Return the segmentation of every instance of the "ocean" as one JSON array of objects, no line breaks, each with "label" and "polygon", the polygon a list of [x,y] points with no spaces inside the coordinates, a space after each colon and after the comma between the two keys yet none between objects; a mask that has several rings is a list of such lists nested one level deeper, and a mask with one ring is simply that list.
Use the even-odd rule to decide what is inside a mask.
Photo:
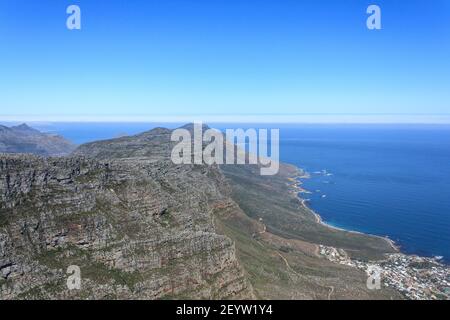
[{"label": "ocean", "polygon": [[308,205],[322,217],[325,222],[336,227],[389,237],[397,243],[405,253],[427,256],[442,256],[444,262],[450,263],[450,126],[410,125],[354,125],[344,126],[317,125],[282,129],[280,148],[282,160],[296,165],[309,172],[312,178],[303,180],[303,187],[312,193],[300,195],[309,200]]},{"label": "ocean", "polygon": [[[302,179],[303,187],[312,193],[300,195],[309,200],[308,205],[321,216],[326,223],[341,228],[388,237],[396,242],[405,253],[427,256],[442,256],[444,262],[450,263],[450,126],[440,125],[284,125],[270,125],[273,128],[280,128],[280,155],[281,161],[293,164],[306,170],[312,176],[308,179]],[[156,126],[155,124],[135,123],[128,124],[108,123],[54,123],[50,124],[32,124],[36,128],[44,131],[58,133],[78,144],[90,141],[112,138],[125,134],[133,134],[144,131]],[[213,126],[219,128],[254,127],[267,127],[267,125],[221,125]],[[158,124],[158,126],[174,128],[178,124]]]}]

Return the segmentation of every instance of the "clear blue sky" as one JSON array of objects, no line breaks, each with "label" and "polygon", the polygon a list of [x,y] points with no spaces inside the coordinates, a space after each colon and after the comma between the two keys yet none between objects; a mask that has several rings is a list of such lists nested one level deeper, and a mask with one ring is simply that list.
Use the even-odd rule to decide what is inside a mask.
[{"label": "clear blue sky", "polygon": [[[95,117],[120,115],[251,114],[372,114],[377,113],[416,114],[450,114],[450,0],[376,0],[370,1],[352,0],[258,0],[41,0],[37,1],[0,0],[0,116],[55,115],[69,116],[84,115]],[[371,31],[366,28],[366,9],[369,4],[378,4],[382,10],[382,31]],[[66,30],[66,7],[71,4],[80,5],[82,12],[82,31]]]}]

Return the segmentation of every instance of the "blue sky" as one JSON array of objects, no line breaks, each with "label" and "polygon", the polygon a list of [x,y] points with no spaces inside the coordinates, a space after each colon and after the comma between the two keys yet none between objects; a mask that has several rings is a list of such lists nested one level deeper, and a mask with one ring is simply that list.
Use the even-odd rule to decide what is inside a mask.
[{"label": "blue sky", "polygon": [[[0,118],[30,117],[75,119],[80,116],[95,119],[114,117],[145,117],[195,115],[256,115],[261,116],[284,115],[288,118],[297,114],[332,115],[405,114],[450,114],[450,1],[442,0],[383,1],[267,0],[262,1],[238,0],[66,0],[0,0]],[[82,31],[69,31],[66,27],[66,7],[72,4],[80,5],[82,13]],[[371,4],[380,5],[382,12],[382,30],[372,32],[366,28],[366,8]]]}]

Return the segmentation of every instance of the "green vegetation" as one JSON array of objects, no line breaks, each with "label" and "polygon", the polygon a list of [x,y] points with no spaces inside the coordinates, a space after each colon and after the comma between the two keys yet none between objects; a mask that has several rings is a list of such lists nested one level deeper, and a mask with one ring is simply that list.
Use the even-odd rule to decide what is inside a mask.
[{"label": "green vegetation", "polygon": [[114,268],[110,268],[102,263],[92,263],[81,268],[82,276],[92,280],[100,284],[106,284],[112,282],[117,285],[129,286],[130,290],[134,290],[136,284],[142,281],[142,277],[138,271],[131,272],[127,272]]},{"label": "green vegetation", "polygon": [[35,257],[38,262],[43,265],[51,269],[61,269],[65,270],[68,266],[73,265],[77,265],[81,266],[87,264],[92,258],[89,252],[86,250],[81,249],[73,245],[68,245],[54,250],[45,250],[43,251]]},{"label": "green vegetation", "polygon": [[42,285],[33,287],[30,289],[19,294],[18,295],[18,299],[46,299],[59,293],[66,290],[66,284],[63,278],[54,282],[46,283]]},{"label": "green vegetation", "polygon": [[117,285],[126,285],[133,291],[134,285],[143,279],[137,271],[133,272],[126,272],[115,268],[111,268],[100,262],[96,262],[91,255],[89,251],[78,248],[74,246],[68,246],[68,247],[55,250],[46,250],[36,257],[39,262],[40,263],[52,269],[62,269],[64,272],[69,265],[78,265],[81,270],[82,277],[89,279],[101,284],[113,283]]},{"label": "green vegetation", "polygon": [[318,244],[343,248],[348,250],[352,257],[364,260],[381,259],[386,252],[395,252],[388,242],[381,238],[329,228],[317,222],[313,213],[302,205],[289,190],[287,177],[282,173],[273,177],[266,177],[253,174],[249,166],[223,166],[226,177],[230,179],[233,188],[232,197],[249,217],[256,219],[262,218],[268,230],[272,233],[288,239],[296,239]]},{"label": "green vegetation", "polygon": [[[391,250],[388,243],[382,239],[330,229],[316,222],[314,215],[301,205],[300,201],[289,192],[288,177],[283,171],[276,177],[264,177],[254,174],[251,166],[223,166],[222,168],[232,187],[232,197],[240,208],[218,208],[215,213],[215,224],[220,232],[230,237],[235,242],[239,261],[244,268],[258,298],[287,299],[325,299],[338,297],[349,299],[369,298],[373,299],[398,297],[394,292],[387,290],[372,292],[367,289],[365,283],[366,279],[364,273],[355,269],[330,262],[318,256],[314,249],[316,244],[326,244],[346,248],[351,254],[360,258],[376,258]],[[304,245],[296,248],[296,241],[300,241]],[[352,291],[347,290],[350,286]]]},{"label": "green vegetation", "polygon": [[8,218],[5,212],[2,212],[0,209],[0,227],[3,227],[7,225],[8,223]]}]

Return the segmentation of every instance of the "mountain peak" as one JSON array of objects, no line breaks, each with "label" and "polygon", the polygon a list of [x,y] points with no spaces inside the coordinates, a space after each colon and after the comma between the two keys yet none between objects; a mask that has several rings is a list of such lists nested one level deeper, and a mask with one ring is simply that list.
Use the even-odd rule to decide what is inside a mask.
[{"label": "mountain peak", "polygon": [[16,130],[32,132],[39,132],[39,131],[33,128],[32,128],[25,123],[24,123],[20,124],[21,125],[11,127],[11,129]]},{"label": "mountain peak", "polygon": [[157,127],[147,131],[146,131],[137,135],[138,136],[153,136],[169,134],[171,133],[171,130],[166,128],[161,127]]},{"label": "mountain peak", "polygon": [[70,153],[75,147],[71,142],[59,136],[43,133],[42,133],[24,123],[19,125],[8,128],[9,127],[0,126],[0,153],[30,153],[47,156],[58,156]]},{"label": "mountain peak", "polygon": [[[184,129],[185,129],[189,131],[193,131],[194,127],[196,123],[190,123],[186,124],[183,126],[179,128]],[[202,131],[206,131],[207,130],[211,128],[207,125],[203,123],[202,124]]]}]

